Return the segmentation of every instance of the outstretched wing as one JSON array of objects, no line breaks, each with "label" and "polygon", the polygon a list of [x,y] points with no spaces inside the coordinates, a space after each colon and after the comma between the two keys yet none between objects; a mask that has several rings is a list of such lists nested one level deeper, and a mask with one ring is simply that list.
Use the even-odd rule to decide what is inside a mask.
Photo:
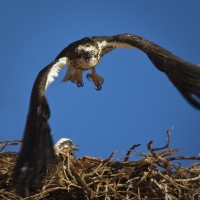
[{"label": "outstretched wing", "polygon": [[158,69],[163,72],[168,76],[170,80],[178,89],[185,98],[196,108],[200,109],[200,67],[185,61],[163,48],[158,45],[139,36],[131,34],[120,34],[115,36],[109,37],[92,37],[92,39],[99,43],[102,50],[102,56],[116,48],[120,47],[127,48],[134,47],[146,53],[148,57],[151,61],[156,67]]},{"label": "outstretched wing", "polygon": [[47,100],[45,96],[45,92],[48,86],[54,79],[58,74],[59,70],[67,64],[67,58],[62,58],[55,61],[50,64],[42,70],[39,73],[37,77],[33,86],[30,101],[29,111],[25,128],[23,141],[22,148],[15,166],[13,175],[12,180],[12,187],[16,187],[19,189],[27,188],[32,182],[41,176],[44,170],[46,165],[54,160],[55,156],[51,134],[51,130],[47,120],[50,118],[50,111],[49,106]]}]

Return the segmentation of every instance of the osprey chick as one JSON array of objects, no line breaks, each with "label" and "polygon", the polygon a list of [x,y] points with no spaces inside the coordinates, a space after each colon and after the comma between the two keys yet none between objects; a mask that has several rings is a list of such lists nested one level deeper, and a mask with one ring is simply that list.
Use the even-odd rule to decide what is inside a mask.
[{"label": "osprey chick", "polygon": [[59,153],[66,149],[71,148],[73,150],[79,150],[79,147],[71,140],[67,138],[61,138],[59,141],[58,140],[54,146],[54,150],[56,155],[59,155]]}]

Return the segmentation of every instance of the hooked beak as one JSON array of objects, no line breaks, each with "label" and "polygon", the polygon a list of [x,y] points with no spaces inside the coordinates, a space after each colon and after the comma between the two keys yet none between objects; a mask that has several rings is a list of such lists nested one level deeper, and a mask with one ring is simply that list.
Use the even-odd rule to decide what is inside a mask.
[{"label": "hooked beak", "polygon": [[73,150],[75,150],[79,151],[79,149],[78,145],[73,144],[73,146],[72,144],[70,148]]},{"label": "hooked beak", "polygon": [[83,57],[88,63],[89,61],[92,57],[91,53],[87,51],[83,54]]}]

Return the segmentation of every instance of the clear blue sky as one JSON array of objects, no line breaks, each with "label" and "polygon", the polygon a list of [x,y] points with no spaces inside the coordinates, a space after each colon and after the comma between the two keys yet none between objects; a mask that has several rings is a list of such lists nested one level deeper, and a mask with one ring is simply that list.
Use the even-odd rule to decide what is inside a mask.
[{"label": "clear blue sky", "polygon": [[[13,139],[21,139],[23,134],[28,111],[30,94],[35,79],[39,71],[55,59],[61,50],[69,44],[86,36],[110,36],[122,33],[132,33],[146,38],[162,46],[182,58],[194,64],[200,64],[200,22],[200,1],[134,1],[130,0],[124,1],[91,1],[66,1],[62,0],[58,1],[9,1],[3,0],[0,7],[0,25],[1,29],[0,48],[1,65],[0,70],[0,125],[1,129],[0,140]],[[124,49],[117,49],[104,56],[97,68],[97,72],[105,78],[102,90],[96,91],[93,83],[88,81],[85,76],[89,71],[84,74],[84,88],[78,88],[72,82],[60,83],[66,72],[66,67],[61,71],[58,78],[51,84],[47,91],[47,96],[51,110],[50,125],[52,129],[54,142],[63,137],[71,138],[81,148],[76,156],[81,157],[85,155],[105,158],[109,156],[112,151],[119,150],[120,152],[116,158],[124,155],[123,150],[129,149],[133,144],[142,143],[138,151],[147,152],[146,145],[152,139],[155,147],[166,145],[166,130],[174,126],[174,130],[171,139],[171,147],[182,147],[181,155],[190,155],[197,156],[200,151],[199,143],[200,139],[200,112],[189,105],[163,73],[157,70],[144,53],[135,49],[130,50]]]}]

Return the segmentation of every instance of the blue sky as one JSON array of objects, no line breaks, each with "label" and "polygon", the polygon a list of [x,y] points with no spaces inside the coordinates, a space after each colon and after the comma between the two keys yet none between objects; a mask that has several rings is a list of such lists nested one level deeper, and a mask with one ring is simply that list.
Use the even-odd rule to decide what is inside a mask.
[{"label": "blue sky", "polygon": [[[185,60],[195,64],[200,64],[199,54],[200,50],[200,22],[199,1],[134,1],[130,0],[124,1],[77,1],[46,1],[9,1],[3,0],[0,6],[0,25],[1,29],[0,48],[1,65],[0,70],[0,125],[1,129],[0,140],[13,139],[21,139],[23,134],[28,111],[30,94],[35,79],[39,71],[54,60],[61,50],[69,44],[86,36],[110,36],[122,33],[132,33],[146,38],[162,46]],[[171,147],[177,148],[181,146],[182,150],[178,155],[190,155],[197,156],[200,151],[199,145],[200,139],[200,127],[199,122],[200,112],[188,104],[175,87],[171,84],[166,75],[156,69],[144,53],[135,49],[117,49],[104,56],[97,68],[98,74],[104,77],[105,81],[101,91],[96,91],[93,83],[88,81],[85,76],[89,71],[84,74],[84,87],[78,88],[72,82],[60,83],[66,72],[66,68],[62,69],[59,75],[47,90],[47,96],[51,111],[50,125],[52,130],[54,142],[63,137],[71,138],[81,149],[76,156],[81,157],[85,155],[104,158],[108,157],[112,151],[119,150],[118,158],[124,155],[123,151],[130,148],[134,144],[142,144],[137,150],[147,153],[146,144],[153,139],[155,147],[166,145],[166,131],[174,125],[174,129],[171,139]]]}]

